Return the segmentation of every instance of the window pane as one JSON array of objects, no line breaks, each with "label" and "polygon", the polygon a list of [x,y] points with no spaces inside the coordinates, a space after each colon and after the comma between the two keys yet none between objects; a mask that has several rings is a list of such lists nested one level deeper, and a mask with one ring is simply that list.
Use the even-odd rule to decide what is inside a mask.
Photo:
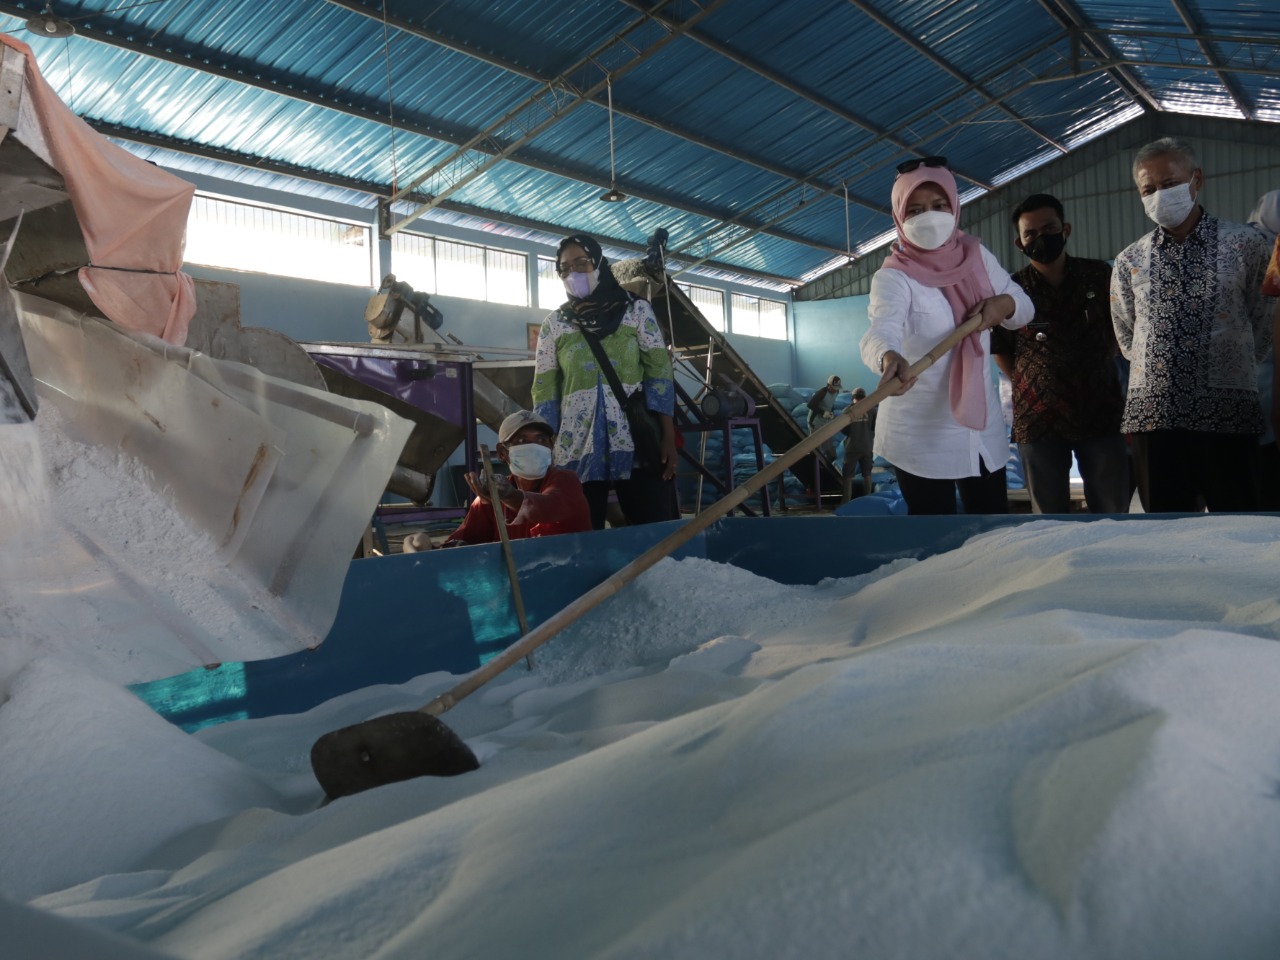
[{"label": "window pane", "polygon": [[787,315],[786,306],[783,302],[761,299],[759,303],[759,335],[763,337],[783,340],[787,339]]},{"label": "window pane", "polygon": [[699,286],[677,283],[678,287],[686,294],[702,315],[715,330],[723,332],[725,328],[724,293],[718,290]]},{"label": "window pane", "polygon": [[731,298],[732,314],[731,320],[733,333],[759,337],[759,302],[756,298],[734,293]]},{"label": "window pane", "polygon": [[485,247],[445,240],[437,238],[435,244],[437,279],[437,293],[441,295],[483,300],[485,293]]},{"label": "window pane", "polygon": [[405,282],[418,291],[430,294],[436,294],[434,246],[433,238],[404,232],[396,232],[391,236],[391,270],[398,280]]},{"label": "window pane", "polygon": [[555,309],[565,302],[566,296],[563,284],[555,272],[556,259],[544,257],[538,256],[538,307],[550,311]]},{"label": "window pane", "polygon": [[367,286],[373,285],[372,232],[368,226],[294,213],[256,205],[197,195],[193,202],[188,223],[185,258],[188,262],[223,268],[253,271],[283,276]]},{"label": "window pane", "polygon": [[525,254],[486,248],[487,300],[493,302],[529,307],[527,258]]}]

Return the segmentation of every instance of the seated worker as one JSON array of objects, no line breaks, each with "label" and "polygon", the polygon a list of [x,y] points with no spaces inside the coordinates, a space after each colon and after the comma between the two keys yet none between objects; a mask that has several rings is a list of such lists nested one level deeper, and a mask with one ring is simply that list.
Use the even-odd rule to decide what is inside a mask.
[{"label": "seated worker", "polygon": [[[555,433],[545,420],[533,412],[520,410],[504,419],[498,431],[497,455],[511,470],[511,478],[497,477],[498,492],[507,524],[508,539],[517,539],[587,531],[592,529],[588,504],[575,471],[550,466]],[[497,542],[499,534],[484,477],[468,471],[464,478],[475,496],[462,523],[440,546],[447,547]],[[418,533],[408,551],[430,549],[430,539]]]}]

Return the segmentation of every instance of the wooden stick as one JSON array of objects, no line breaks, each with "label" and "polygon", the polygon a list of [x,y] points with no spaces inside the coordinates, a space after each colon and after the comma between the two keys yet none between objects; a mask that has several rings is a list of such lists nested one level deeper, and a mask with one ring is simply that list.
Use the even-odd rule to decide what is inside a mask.
[{"label": "wooden stick", "polygon": [[[499,496],[497,482],[492,467],[490,453],[486,445],[481,444],[479,448],[481,455],[484,473],[511,588],[521,636],[526,636],[529,632],[515,561],[507,532],[503,507]],[[533,661],[531,651],[525,658],[528,669],[533,670]]]},{"label": "wooden stick", "polygon": [[[815,450],[854,420],[896,392],[901,381],[880,384],[876,390],[784,453],[759,472],[736,487],[724,497],[691,519],[591,590],[555,614],[447,692],[435,698],[421,708],[422,712],[439,716],[617,592],[641,574],[747,499],[757,490],[780,475],[799,459]],[[917,377],[969,335],[981,329],[982,317],[978,314],[970,317],[909,368],[908,377]]]}]

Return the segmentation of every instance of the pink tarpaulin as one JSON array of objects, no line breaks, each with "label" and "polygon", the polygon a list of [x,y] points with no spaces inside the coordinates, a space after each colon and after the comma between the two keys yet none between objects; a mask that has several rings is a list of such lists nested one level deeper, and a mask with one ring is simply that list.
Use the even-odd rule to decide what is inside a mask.
[{"label": "pink tarpaulin", "polygon": [[64,179],[89,255],[89,264],[78,271],[81,285],[106,318],[129,330],[154,334],[174,344],[183,344],[196,305],[193,279],[181,271],[186,224],[194,186],[111,143],[69,110],[43,78],[28,45],[1,33],[0,42],[24,55],[26,88],[57,171]]}]

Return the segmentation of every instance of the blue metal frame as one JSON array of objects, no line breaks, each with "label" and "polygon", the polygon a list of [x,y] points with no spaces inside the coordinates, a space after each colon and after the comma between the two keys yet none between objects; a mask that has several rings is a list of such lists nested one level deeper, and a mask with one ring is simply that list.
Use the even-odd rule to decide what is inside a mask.
[{"label": "blue metal frame", "polygon": [[[134,686],[137,695],[165,717],[188,730],[230,720],[302,712],[341,694],[372,685],[401,683],[431,671],[467,673],[520,636],[499,544],[352,561],[344,586],[339,613],[325,643],[314,650],[265,661],[229,664]],[[978,532],[1042,519],[1029,515],[957,517],[823,517],[727,518],[716,522],[672,555],[677,558],[698,557],[726,563],[785,584],[814,584],[825,578],[864,574],[898,558],[922,558],[956,548]],[[679,522],[673,522],[513,542],[529,625],[538,625],[598,584],[673,531]],[[1059,519],[1085,523],[1103,517],[1081,514]],[[1137,515],[1109,518],[1136,523],[1156,517]]]}]

